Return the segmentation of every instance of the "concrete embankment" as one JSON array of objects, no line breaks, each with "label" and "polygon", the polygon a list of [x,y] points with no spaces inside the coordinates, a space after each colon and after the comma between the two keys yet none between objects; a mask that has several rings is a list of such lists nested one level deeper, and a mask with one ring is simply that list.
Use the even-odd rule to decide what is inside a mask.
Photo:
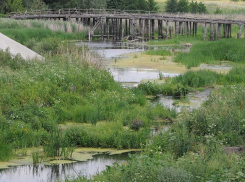
[{"label": "concrete embankment", "polygon": [[14,55],[20,54],[25,60],[34,59],[43,60],[44,58],[40,55],[26,47],[19,43],[0,33],[0,49],[4,50],[9,49],[9,51],[12,55],[16,56]]}]

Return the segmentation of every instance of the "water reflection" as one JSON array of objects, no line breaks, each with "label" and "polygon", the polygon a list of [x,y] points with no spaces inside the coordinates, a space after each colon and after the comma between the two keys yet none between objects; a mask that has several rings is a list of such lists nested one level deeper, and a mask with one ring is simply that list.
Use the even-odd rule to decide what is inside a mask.
[{"label": "water reflection", "polygon": [[76,177],[81,174],[89,177],[106,169],[106,166],[111,166],[113,163],[118,162],[120,163],[125,162],[129,159],[128,153],[123,153],[125,154],[109,155],[103,154],[95,155],[93,159],[85,162],[80,162],[68,164],[50,165],[46,165],[42,164],[38,165],[29,165],[13,167],[8,169],[0,170],[0,181],[3,182],[48,182],[65,181],[65,177],[71,178]]},{"label": "water reflection", "polygon": [[90,48],[91,51],[95,51],[97,53],[102,57],[106,59],[114,59],[120,57],[118,56],[123,56],[126,54],[137,52],[141,52],[145,50],[145,46],[135,45],[127,45],[127,46],[120,44],[116,42],[108,41],[96,41],[94,42],[80,42],[76,43],[77,46],[81,46],[86,45]]},{"label": "water reflection", "polygon": [[[161,104],[165,107],[167,108],[174,109],[178,112],[179,112],[184,108],[191,111],[191,110],[199,108],[204,101],[208,100],[208,98],[211,92],[211,89],[206,89],[200,92],[190,93],[186,96],[188,101],[186,104],[181,102],[179,98],[175,98],[172,96],[165,96],[159,95],[151,102],[154,104],[160,103]],[[180,101],[180,104],[174,105],[173,105],[176,101]]]},{"label": "water reflection", "polygon": [[[127,68],[111,68],[110,70],[112,75],[113,75],[115,81],[120,82],[127,83],[138,83],[143,80],[146,79],[159,79],[159,71],[154,69],[145,69]],[[162,76],[167,77],[173,77],[178,75],[179,74],[162,73]]]}]

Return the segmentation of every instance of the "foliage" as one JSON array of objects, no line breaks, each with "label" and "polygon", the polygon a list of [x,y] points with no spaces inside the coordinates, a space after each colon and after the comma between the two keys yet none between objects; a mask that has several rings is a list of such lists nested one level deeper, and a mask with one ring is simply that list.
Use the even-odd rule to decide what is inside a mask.
[{"label": "foliage", "polygon": [[179,0],[177,4],[177,12],[184,13],[190,12],[189,11],[189,4],[188,0]]},{"label": "foliage", "polygon": [[[0,32],[21,43],[28,46],[30,48],[36,47],[35,51],[41,52],[39,48],[51,46],[53,49],[55,44],[58,44],[57,41],[76,39],[84,39],[87,29],[80,25],[75,23],[55,21],[42,21],[28,20],[24,20],[0,19]],[[53,45],[47,45],[51,43]],[[48,38],[53,37],[55,38]]]},{"label": "foliage", "polygon": [[107,3],[107,8],[109,9],[113,9],[130,10],[140,10],[153,11],[157,11],[159,8],[157,2],[154,0],[108,0]]},{"label": "foliage", "polygon": [[168,82],[164,84],[158,84],[150,82],[145,82],[147,83],[141,83],[139,84],[137,89],[138,89],[145,92],[148,95],[155,95],[159,94],[175,96],[176,97],[184,96],[189,92],[188,87],[185,86],[180,83],[174,83]]},{"label": "foliage", "polygon": [[167,0],[166,3],[165,11],[170,13],[174,13],[178,12],[178,4],[177,0]]},{"label": "foliage", "polygon": [[193,67],[199,66],[202,63],[206,63],[208,64],[217,61],[221,61],[226,60],[236,62],[244,62],[245,54],[241,49],[244,47],[244,40],[242,39],[237,40],[233,39],[225,39],[223,40],[219,40],[215,42],[208,42],[198,43],[194,45],[191,49],[189,53],[181,53],[176,56],[175,60],[176,62],[180,62],[186,65],[187,65],[188,68]]},{"label": "foliage", "polygon": [[[244,165],[245,165],[244,155],[232,154],[225,153],[224,149],[224,145],[233,146],[244,144],[244,104],[243,102],[245,98],[244,85],[233,85],[219,88],[211,94],[210,99],[206,101],[202,108],[195,110],[191,113],[182,113],[178,121],[171,126],[168,131],[159,134],[152,139],[150,143],[146,144],[142,153],[131,157],[127,165],[116,165],[93,177],[93,181],[134,181],[191,181],[195,182],[210,181],[244,181],[245,177]],[[84,178],[73,181],[88,181]]]},{"label": "foliage", "polygon": [[22,0],[4,0],[2,3],[2,5],[0,4],[2,7],[2,9],[0,9],[0,13],[4,13],[4,14],[9,12],[13,12],[22,11],[23,7],[22,2]]},{"label": "foliage", "polygon": [[145,52],[145,54],[150,55],[155,55],[166,56],[170,56],[171,55],[169,51],[162,49],[158,49],[156,50],[149,50]]},{"label": "foliage", "polygon": [[[176,117],[176,113],[159,106],[155,108],[148,106],[145,96],[138,90],[123,89],[118,82],[117,84],[108,71],[101,68],[99,63],[93,61],[94,57],[89,53],[86,47],[77,48],[73,44],[61,43],[59,38],[60,32],[42,29],[43,33],[38,38],[30,39],[32,35],[26,27],[31,26],[39,27],[42,26],[42,22],[28,21],[18,23],[14,21],[7,22],[3,21],[0,25],[0,30],[7,32],[4,28],[8,28],[8,34],[19,35],[12,29],[23,30],[23,36],[17,37],[15,39],[23,42],[31,48],[44,54],[49,53],[44,62],[33,61],[29,62],[24,61],[20,56],[12,57],[8,51],[0,51],[0,99],[0,111],[1,131],[0,140],[9,145],[3,146],[4,151],[15,149],[42,145],[47,156],[61,155],[67,157],[75,144],[90,147],[140,148],[146,141],[149,136],[149,127],[152,122],[160,118],[165,118],[167,119]],[[68,121],[81,123],[85,123],[90,126],[77,129],[58,130],[58,123],[65,123]],[[142,124],[137,132],[131,130],[132,122],[138,117],[142,122]],[[32,153],[33,161],[36,163],[42,159],[39,153]],[[13,156],[10,151],[6,156],[3,152],[1,160],[7,160]],[[53,38],[47,38],[45,31],[53,34]],[[105,121],[106,125],[101,125],[101,121]],[[110,120],[110,124],[106,123]]]},{"label": "foliage", "polygon": [[222,79],[222,75],[219,74],[208,70],[202,70],[198,71],[189,71],[186,73],[182,75],[180,75],[172,79],[173,84],[181,83],[184,87],[185,86],[196,88],[200,87],[211,86],[215,84],[219,83],[220,79]]},{"label": "foliage", "polygon": [[202,2],[198,3],[197,1],[195,2],[192,0],[192,2],[190,3],[186,0],[167,0],[166,2],[165,11],[171,13],[175,13],[179,12],[181,13],[185,13],[189,12],[194,14],[199,13],[207,13],[206,7]]},{"label": "foliage", "polygon": [[222,11],[218,6],[214,12],[214,14],[222,14]]}]

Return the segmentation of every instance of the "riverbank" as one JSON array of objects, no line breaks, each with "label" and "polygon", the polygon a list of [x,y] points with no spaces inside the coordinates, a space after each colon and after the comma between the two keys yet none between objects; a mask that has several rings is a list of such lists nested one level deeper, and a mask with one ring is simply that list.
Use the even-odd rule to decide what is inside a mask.
[{"label": "riverbank", "polygon": [[[239,146],[244,145],[244,102],[245,98],[244,87],[245,82],[243,60],[238,67],[234,66],[227,74],[222,74],[207,70],[189,70],[171,62],[162,62],[163,57],[168,59],[171,53],[165,50],[163,52],[156,51],[159,61],[150,63],[149,66],[162,67],[158,63],[171,64],[178,67],[172,70],[183,71],[183,74],[170,78],[164,78],[164,84],[155,84],[150,82],[142,83],[136,88],[130,89],[121,87],[120,83],[116,82],[110,72],[104,68],[103,61],[90,52],[86,46],[77,47],[72,43],[62,42],[58,39],[58,43],[44,51],[45,62],[27,62],[20,58],[13,57],[9,54],[0,51],[1,62],[0,67],[0,126],[1,130],[0,137],[0,161],[10,161],[18,155],[27,156],[27,152],[17,153],[20,149],[31,147],[40,147],[44,153],[37,153],[33,150],[31,156],[32,164],[39,164],[43,154],[44,158],[69,159],[77,147],[114,148],[116,153],[123,149],[142,149],[141,154],[137,154],[129,159],[127,163],[111,166],[101,173],[90,178],[81,175],[68,180],[77,181],[177,181],[231,181],[235,178],[238,182],[244,180],[243,155],[237,154],[227,154],[223,149],[228,146]],[[201,90],[212,86],[216,85],[215,89],[211,91],[209,98],[198,109],[190,110],[184,110],[178,113],[173,109],[166,108],[160,103],[150,103],[148,95],[156,95],[161,94],[176,97],[188,102],[186,95],[191,91]],[[143,67],[148,64],[147,60],[154,59],[154,49],[142,65],[140,61],[144,59],[144,53],[133,53],[127,63],[131,66],[132,61]],[[222,44],[218,41],[210,44],[219,44],[216,50],[224,50],[227,45],[234,44],[241,45],[241,41],[226,39],[226,44]],[[185,54],[193,58],[193,62],[202,63],[203,59],[197,60],[192,57],[193,51],[189,53],[178,53],[178,55]],[[152,128],[159,131],[163,128],[163,132],[152,135]],[[211,51],[209,43],[203,42],[207,51]],[[239,59],[234,57],[234,65]],[[228,55],[238,55],[234,52]],[[213,59],[220,64],[220,60]],[[57,169],[62,167],[59,163]],[[172,69],[170,64],[167,69]],[[42,168],[42,163],[37,169]],[[61,34],[56,32],[57,37]]]}]

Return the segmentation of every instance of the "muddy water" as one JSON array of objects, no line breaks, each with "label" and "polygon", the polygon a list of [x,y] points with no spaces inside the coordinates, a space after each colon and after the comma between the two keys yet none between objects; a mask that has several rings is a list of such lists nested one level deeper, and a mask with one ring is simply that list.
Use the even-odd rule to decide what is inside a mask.
[{"label": "muddy water", "polygon": [[92,42],[80,42],[76,43],[77,46],[81,46],[86,45],[90,48],[90,50],[95,52],[99,54],[102,57],[108,60],[109,59],[115,59],[120,57],[124,57],[125,53],[126,54],[137,52],[141,52],[145,51],[145,47],[143,46],[137,46],[131,45],[125,46],[116,42],[108,41],[96,41]]},{"label": "muddy water", "polygon": [[[125,45],[114,42],[103,41],[103,42],[99,41],[97,42],[80,42],[75,45],[79,46],[86,45],[90,48],[90,50],[95,52],[105,59],[105,62],[108,66],[112,61],[116,61],[123,58],[127,58],[127,54],[141,52],[145,51],[149,48],[145,45]],[[137,86],[137,84],[143,80],[148,79],[158,79],[159,77],[159,70],[155,69],[139,68],[141,69],[135,68],[122,68],[114,66],[109,68],[111,72],[111,73],[114,77],[115,81],[119,82],[124,83],[123,86],[128,85],[127,83],[131,83],[131,86]],[[172,77],[177,75],[179,74],[175,74],[167,73],[162,72],[163,76],[168,77]]]},{"label": "muddy water", "polygon": [[106,169],[106,166],[112,166],[114,162],[122,163],[126,162],[129,158],[128,153],[121,154],[109,155],[103,154],[95,155],[93,159],[85,162],[79,162],[67,164],[49,165],[39,164],[41,165],[29,165],[19,166],[13,167],[8,169],[0,170],[0,182],[54,182],[59,181],[63,182],[66,178],[71,179],[80,175],[83,175],[89,177],[98,173]]}]

